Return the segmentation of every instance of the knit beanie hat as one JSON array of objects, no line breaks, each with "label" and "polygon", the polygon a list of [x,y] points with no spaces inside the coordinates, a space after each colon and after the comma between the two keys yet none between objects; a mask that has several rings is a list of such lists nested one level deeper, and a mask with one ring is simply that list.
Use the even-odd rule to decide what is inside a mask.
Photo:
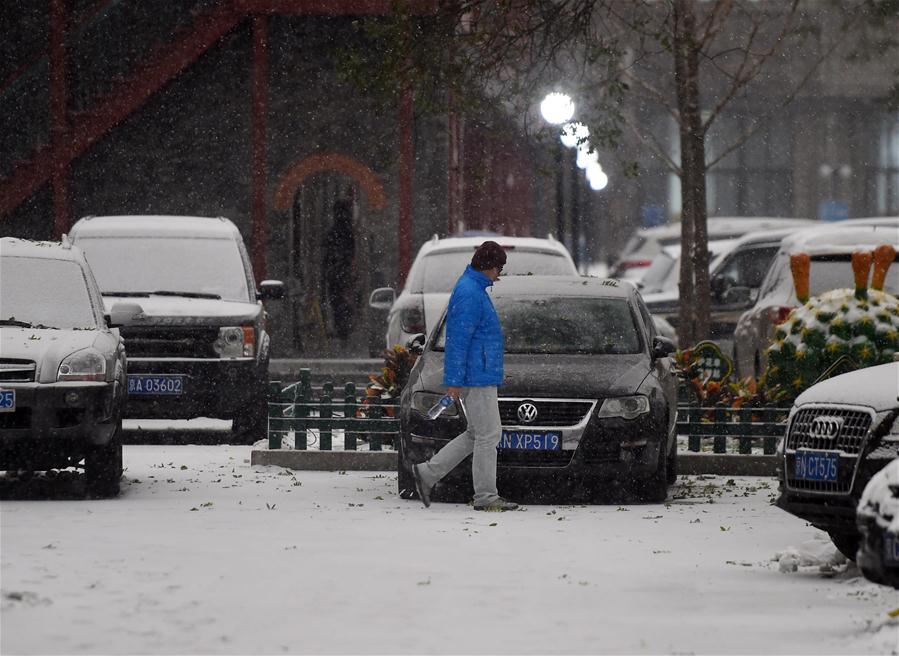
[{"label": "knit beanie hat", "polygon": [[507,258],[505,251],[499,244],[493,241],[485,241],[476,250],[471,262],[471,266],[478,271],[483,271],[495,268],[501,268],[505,265]]}]

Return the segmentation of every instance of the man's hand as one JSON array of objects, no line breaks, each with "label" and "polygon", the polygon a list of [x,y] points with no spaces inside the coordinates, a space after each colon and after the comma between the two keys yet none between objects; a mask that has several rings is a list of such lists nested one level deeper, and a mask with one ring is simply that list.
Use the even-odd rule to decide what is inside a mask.
[{"label": "man's hand", "polygon": [[452,397],[454,401],[459,401],[463,387],[447,387],[447,394]]}]

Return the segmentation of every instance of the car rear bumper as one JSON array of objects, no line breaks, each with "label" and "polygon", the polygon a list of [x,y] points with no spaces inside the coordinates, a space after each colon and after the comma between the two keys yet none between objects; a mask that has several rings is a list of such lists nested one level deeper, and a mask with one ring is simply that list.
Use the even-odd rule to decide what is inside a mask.
[{"label": "car rear bumper", "polygon": [[254,358],[225,360],[209,359],[198,360],[138,359],[128,361],[128,374],[165,374],[182,376],[183,386],[180,394],[129,394],[124,415],[129,418],[151,418],[184,419],[202,416],[228,419],[247,411],[248,406],[265,394],[268,363],[260,366]]},{"label": "car rear bumper", "polygon": [[67,465],[70,457],[80,458],[88,446],[107,444],[114,435],[118,424],[115,400],[115,382],[62,382],[53,384],[30,383],[3,383],[2,388],[16,390],[16,411],[0,413],[0,469],[22,468],[28,465],[38,470]]}]

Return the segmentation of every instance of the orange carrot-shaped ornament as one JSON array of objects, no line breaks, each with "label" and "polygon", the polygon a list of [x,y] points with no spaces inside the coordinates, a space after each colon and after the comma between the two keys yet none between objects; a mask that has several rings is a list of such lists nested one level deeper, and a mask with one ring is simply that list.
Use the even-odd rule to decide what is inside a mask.
[{"label": "orange carrot-shaped ornament", "polygon": [[852,263],[852,267],[855,279],[855,297],[861,299],[867,298],[868,281],[872,260],[872,253],[869,251],[857,251],[852,253],[851,259]]},{"label": "orange carrot-shaped ornament", "polygon": [[790,266],[794,282],[797,298],[801,304],[805,304],[809,300],[810,278],[810,256],[806,253],[795,253],[790,256]]},{"label": "orange carrot-shaped ornament", "polygon": [[896,250],[892,245],[884,244],[873,250],[873,262],[874,260],[871,288],[879,291],[883,290],[885,280],[887,272],[896,257]]}]

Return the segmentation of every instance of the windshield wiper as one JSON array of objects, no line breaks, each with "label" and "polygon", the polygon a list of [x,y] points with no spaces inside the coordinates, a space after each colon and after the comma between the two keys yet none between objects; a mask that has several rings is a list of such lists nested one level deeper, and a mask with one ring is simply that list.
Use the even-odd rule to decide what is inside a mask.
[{"label": "windshield wiper", "polygon": [[150,295],[149,292],[139,292],[117,291],[105,291],[101,293],[105,296],[132,297],[147,297]]},{"label": "windshield wiper", "polygon": [[221,296],[216,294],[199,292],[179,291],[158,290],[149,293],[153,295],[166,296],[178,296],[194,298],[221,299]]},{"label": "windshield wiper", "polygon": [[10,326],[26,328],[43,329],[56,329],[55,327],[43,325],[44,324],[34,324],[30,322],[17,320],[13,318],[5,319],[0,320],[0,325],[5,326]]}]

